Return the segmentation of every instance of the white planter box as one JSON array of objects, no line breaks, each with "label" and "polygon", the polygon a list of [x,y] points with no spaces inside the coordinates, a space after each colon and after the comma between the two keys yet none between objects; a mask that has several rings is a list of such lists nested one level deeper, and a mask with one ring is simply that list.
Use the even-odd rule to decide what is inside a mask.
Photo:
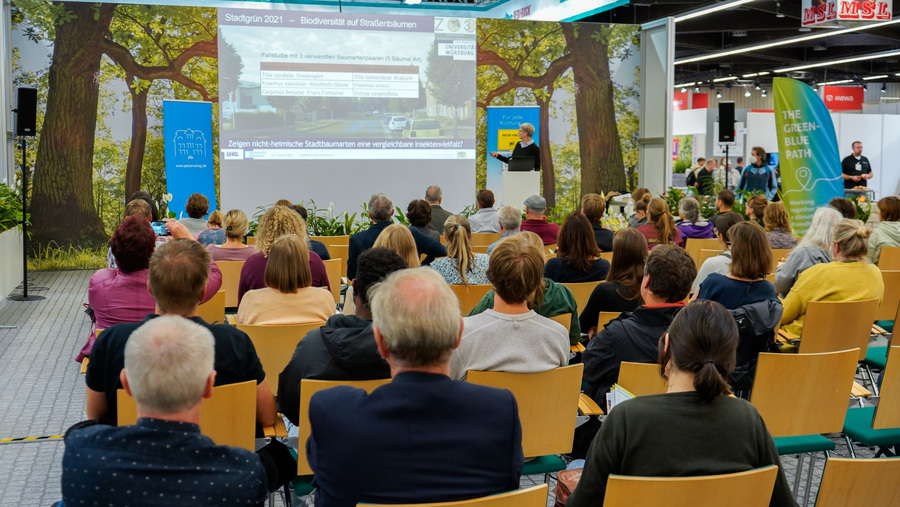
[{"label": "white planter box", "polygon": [[22,281],[23,272],[22,241],[22,237],[18,228],[12,228],[0,234],[0,296],[4,296],[10,294]]}]

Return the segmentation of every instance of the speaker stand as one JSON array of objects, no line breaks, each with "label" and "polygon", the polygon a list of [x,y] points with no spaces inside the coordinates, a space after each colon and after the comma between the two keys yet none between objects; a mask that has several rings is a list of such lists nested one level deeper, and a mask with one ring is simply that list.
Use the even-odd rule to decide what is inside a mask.
[{"label": "speaker stand", "polygon": [[23,218],[21,222],[23,237],[23,292],[21,295],[17,294],[10,294],[7,299],[14,301],[33,301],[44,300],[45,297],[38,295],[28,295],[28,288],[27,248],[28,242],[27,200],[28,184],[27,145],[26,138],[22,135],[21,139],[22,161],[22,202]]}]

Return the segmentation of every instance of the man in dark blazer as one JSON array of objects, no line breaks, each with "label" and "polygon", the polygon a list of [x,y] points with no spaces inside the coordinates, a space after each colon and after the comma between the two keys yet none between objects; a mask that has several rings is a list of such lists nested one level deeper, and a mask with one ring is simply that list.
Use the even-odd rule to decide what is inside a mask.
[{"label": "man in dark blazer", "polygon": [[363,390],[341,386],[314,394],[309,411],[311,434],[306,444],[309,463],[315,473],[316,507],[354,507],[358,502],[379,503],[411,503],[453,501],[484,496],[517,489],[523,463],[520,423],[515,399],[510,392],[449,379],[449,362],[452,351],[458,346],[463,327],[458,304],[450,288],[434,270],[419,268],[393,272],[371,296],[374,334],[378,350],[390,366],[393,381],[367,395]]},{"label": "man in dark blazer", "polygon": [[427,226],[442,235],[444,234],[444,224],[447,218],[453,214],[441,207],[442,199],[442,190],[438,185],[433,185],[426,188],[425,199],[431,207],[432,215],[431,223]]}]

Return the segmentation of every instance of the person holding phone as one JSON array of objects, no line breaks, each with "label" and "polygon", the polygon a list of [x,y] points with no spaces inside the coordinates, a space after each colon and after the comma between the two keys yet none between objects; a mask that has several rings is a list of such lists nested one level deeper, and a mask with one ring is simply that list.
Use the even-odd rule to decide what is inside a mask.
[{"label": "person holding phone", "polygon": [[534,170],[538,171],[541,169],[540,152],[539,148],[531,137],[534,135],[535,129],[531,123],[523,123],[519,125],[518,136],[520,140],[514,147],[511,156],[507,157],[496,152],[489,152],[490,156],[508,164],[511,157],[521,157],[529,156],[534,158],[535,163]]}]

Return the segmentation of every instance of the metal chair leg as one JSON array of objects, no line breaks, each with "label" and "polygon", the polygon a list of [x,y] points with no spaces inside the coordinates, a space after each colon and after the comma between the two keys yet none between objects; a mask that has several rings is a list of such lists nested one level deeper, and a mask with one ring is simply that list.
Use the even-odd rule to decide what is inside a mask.
[{"label": "metal chair leg", "polygon": [[880,396],[878,387],[875,379],[869,366],[868,365],[864,365],[866,371],[868,376],[869,381],[871,385],[871,389],[875,396]]},{"label": "metal chair leg", "polygon": [[813,476],[815,472],[815,464],[817,460],[815,453],[810,453],[810,465],[807,474],[806,488],[805,492],[803,505],[808,507],[811,490],[813,480]]},{"label": "metal chair leg", "polygon": [[856,458],[855,449],[854,451],[853,446],[849,436],[845,435],[843,435],[847,445],[849,453],[851,458],[854,459]]},{"label": "metal chair leg", "polygon": [[793,498],[797,498],[799,487],[799,482],[800,476],[802,472],[803,458],[803,454],[797,454],[797,468],[795,472],[795,477],[793,486],[792,491]]}]

